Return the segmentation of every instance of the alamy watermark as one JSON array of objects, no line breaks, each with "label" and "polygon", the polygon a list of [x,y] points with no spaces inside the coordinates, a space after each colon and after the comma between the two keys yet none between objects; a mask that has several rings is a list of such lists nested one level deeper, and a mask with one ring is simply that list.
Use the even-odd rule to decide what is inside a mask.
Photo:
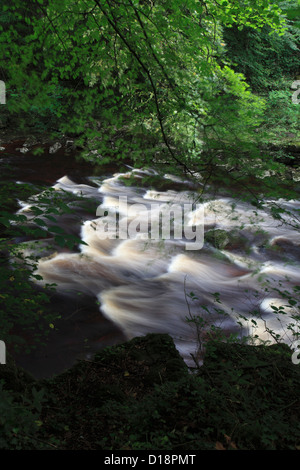
[{"label": "alamy watermark", "polygon": [[297,80],[292,83],[291,88],[297,90],[293,93],[292,98],[292,102],[295,104],[299,104],[300,102],[300,98],[297,97],[300,95],[300,80]]},{"label": "alamy watermark", "polygon": [[[96,214],[99,218],[96,227],[97,235],[101,240],[117,238],[123,240],[136,238],[137,234],[142,240],[184,240],[186,250],[198,250],[202,248],[204,243],[204,209],[202,205],[190,203],[182,204],[151,204],[150,210],[145,204],[127,204],[127,196],[120,196],[117,206],[107,208],[100,205],[97,209]],[[193,225],[191,216],[196,214],[197,224]]]},{"label": "alamy watermark", "polygon": [[4,81],[0,80],[0,104],[6,104],[6,86]]},{"label": "alamy watermark", "polygon": [[292,360],[293,364],[297,365],[300,364],[300,340],[297,340],[293,345],[294,352],[293,352],[292,356]]},{"label": "alamy watermark", "polygon": [[5,341],[0,340],[0,364],[6,364],[6,346],[4,342]]}]

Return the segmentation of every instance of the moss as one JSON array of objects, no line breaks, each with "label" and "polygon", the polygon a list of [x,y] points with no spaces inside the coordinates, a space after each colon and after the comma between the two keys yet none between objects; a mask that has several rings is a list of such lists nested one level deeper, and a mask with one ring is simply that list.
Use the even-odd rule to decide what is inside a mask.
[{"label": "moss", "polygon": [[224,230],[218,229],[212,229],[214,230],[210,230],[205,233],[205,241],[209,242],[210,243],[216,248],[221,250],[223,249],[229,244],[230,240],[228,233]]},{"label": "moss", "polygon": [[246,251],[250,249],[249,241],[248,241],[246,236],[238,229],[233,229],[229,231],[224,230],[220,229],[211,229],[205,233],[205,240],[219,250],[225,249],[231,251]]}]

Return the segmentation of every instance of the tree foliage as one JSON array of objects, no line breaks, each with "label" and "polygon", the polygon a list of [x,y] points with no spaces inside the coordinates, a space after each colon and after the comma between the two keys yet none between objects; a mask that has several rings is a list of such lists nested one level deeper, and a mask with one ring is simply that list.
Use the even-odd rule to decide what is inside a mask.
[{"label": "tree foliage", "polygon": [[[264,194],[293,198],[290,181],[285,181],[285,167],[263,149],[262,144],[285,139],[287,131],[295,133],[300,111],[291,101],[290,81],[299,71],[299,39],[297,15],[300,9],[293,0],[276,3],[262,0],[15,0],[0,0],[0,78],[6,82],[7,104],[0,108],[1,113],[7,113],[14,127],[74,136],[86,159],[102,163],[117,159],[128,159],[138,166],[156,163],[166,164],[170,173],[184,172],[202,179],[204,190],[209,180],[241,191],[247,186],[254,206],[260,208]],[[0,379],[2,429],[0,444],[2,448],[44,448],[43,441],[35,436],[50,438],[45,447],[52,447],[53,432],[60,436],[62,448],[71,442],[82,444],[82,428],[86,432],[88,448],[94,445],[92,438],[96,435],[95,447],[140,449],[149,448],[149,431],[151,427],[150,444],[154,448],[183,448],[195,441],[200,448],[210,447],[225,438],[229,447],[232,436],[240,448],[298,448],[299,436],[294,429],[294,393],[299,378],[294,370],[286,378],[290,401],[281,389],[276,389],[268,403],[261,400],[273,386],[272,378],[280,384],[285,370],[289,372],[290,358],[279,367],[275,352],[267,370],[259,357],[252,360],[247,349],[239,368],[225,361],[223,375],[209,367],[198,377],[189,376],[156,389],[139,402],[131,385],[125,401],[111,402],[111,376],[108,380],[108,402],[89,410],[89,419],[78,425],[78,408],[86,415],[86,397],[92,398],[97,388],[92,380],[90,390],[84,389],[88,381],[76,378],[77,392],[71,402],[63,380],[58,400],[68,403],[63,412],[51,402],[45,412],[46,428],[44,432],[41,413],[44,396],[42,390],[26,390],[21,386],[22,397],[7,390]],[[0,321],[1,339],[18,351],[27,339],[42,342],[60,315],[48,307],[54,285],[46,285],[46,291],[33,287],[33,281],[42,279],[35,271],[39,256],[24,255],[23,247],[13,242],[17,234],[43,239],[50,237],[52,245],[72,247],[78,240],[73,236],[67,236],[56,224],[58,216],[69,208],[63,197],[44,192],[31,203],[30,224],[24,214],[15,214],[14,183],[2,185],[0,220]],[[278,289],[287,306],[297,307],[299,289],[296,285],[294,295]],[[276,203],[269,209],[275,219],[284,224],[283,209]],[[71,433],[65,410],[71,411],[75,431],[80,428],[80,434]],[[215,402],[225,402],[224,413],[214,415]],[[191,318],[200,332],[204,325],[201,316]],[[125,374],[122,365],[117,394],[122,379],[127,385],[129,373]],[[187,386],[195,402],[185,403]],[[266,418],[260,421],[254,420],[249,410]],[[299,230],[299,216],[290,224]],[[104,423],[103,434],[99,434],[99,423]],[[284,182],[283,191],[279,193],[279,181]],[[297,326],[299,314],[291,318]],[[169,423],[171,415],[171,427],[162,427],[162,423]],[[232,400],[232,389],[236,391],[235,404]],[[119,429],[120,414],[125,425]],[[138,373],[137,390],[142,382]],[[144,412],[144,427],[139,426]],[[174,406],[178,406],[179,412],[173,413]],[[182,413],[181,425],[177,419]],[[205,372],[210,380],[204,381]],[[294,331],[293,322],[288,327]]]},{"label": "tree foliage", "polygon": [[[102,163],[116,159],[128,159],[138,166],[156,162],[168,165],[168,172],[184,172],[202,177],[204,190],[209,179],[228,187],[238,184],[238,190],[248,185],[253,203],[259,206],[262,193],[262,177],[266,192],[278,195],[278,175],[284,175],[284,168],[259,147],[265,136],[256,130],[264,129],[265,109],[271,113],[277,98],[287,103],[287,92],[270,96],[269,102],[252,92],[246,79],[250,77],[253,85],[255,68],[265,44],[269,45],[275,55],[286,47],[287,41],[291,39],[290,21],[277,4],[262,0],[219,1],[173,0],[30,0],[17,0],[13,3],[3,0],[0,15],[0,59],[2,76],[6,83],[8,111],[15,126],[38,126],[61,133],[76,136],[78,145],[82,146],[85,158]],[[243,55],[237,52],[232,61],[227,52],[224,31],[234,47],[233,33],[252,41],[251,51],[257,48],[257,55],[252,60],[253,67],[249,77]],[[293,121],[296,126],[294,109],[288,107],[283,124]],[[50,222],[36,216],[37,227],[44,233]],[[258,195],[250,185],[251,178],[259,178]],[[4,211],[1,215],[1,223],[14,219]],[[7,285],[13,295],[14,284],[8,277]],[[291,17],[293,11],[284,2],[284,9]],[[62,234],[56,233],[56,241],[64,243]],[[26,285],[31,274],[25,275]],[[289,187],[288,197],[294,197]],[[11,310],[17,309],[12,302]],[[23,291],[26,299],[27,287]]]},{"label": "tree foliage", "polygon": [[282,87],[282,83],[287,76],[290,81],[295,79],[300,69],[299,41],[300,37],[296,19],[291,13],[293,11],[297,12],[297,2],[280,2],[281,6],[284,12],[291,17],[286,19],[286,32],[282,35],[274,33],[270,27],[266,25],[259,30],[248,27],[239,30],[236,25],[230,28],[226,27],[223,31],[223,35],[226,46],[226,53],[234,65],[234,69],[242,73],[253,90],[261,92],[268,90],[273,90]]},{"label": "tree foliage", "polygon": [[[224,51],[222,27],[257,30],[265,28],[282,35],[286,28],[286,20],[277,4],[262,0],[226,1],[131,0],[125,1],[107,0],[103,1],[93,0],[32,0],[26,2],[19,0],[13,4],[4,1],[1,19],[1,62],[7,82],[9,111],[18,117],[22,112],[25,121],[36,112],[54,128],[58,125],[61,133],[72,133],[78,137],[78,143],[86,149],[86,158],[104,161],[114,158],[129,158],[138,164],[152,162],[154,158],[166,161],[173,171],[201,172],[205,179],[210,176],[213,168],[220,164],[230,167],[240,154],[252,152],[252,158],[262,158],[253,143],[253,130],[261,123],[264,107],[264,101],[251,93],[243,75],[233,70]],[[7,17],[14,20],[7,26]]]}]

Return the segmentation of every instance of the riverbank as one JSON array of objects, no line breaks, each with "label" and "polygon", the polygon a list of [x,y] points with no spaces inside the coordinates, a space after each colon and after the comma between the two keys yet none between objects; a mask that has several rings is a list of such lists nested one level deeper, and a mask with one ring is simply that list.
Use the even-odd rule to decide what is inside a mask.
[{"label": "riverbank", "polygon": [[255,347],[238,344],[227,344],[213,341],[208,343],[204,364],[191,374],[175,347],[171,336],[150,334],[103,350],[87,361],[80,361],[66,372],[45,380],[36,380],[10,363],[0,366],[0,378],[6,381],[1,389],[2,405],[0,439],[0,448],[7,449],[73,450],[164,450],[180,452],[190,450],[295,450],[300,448],[300,403],[299,399],[300,367],[292,362],[290,349],[283,344]]}]

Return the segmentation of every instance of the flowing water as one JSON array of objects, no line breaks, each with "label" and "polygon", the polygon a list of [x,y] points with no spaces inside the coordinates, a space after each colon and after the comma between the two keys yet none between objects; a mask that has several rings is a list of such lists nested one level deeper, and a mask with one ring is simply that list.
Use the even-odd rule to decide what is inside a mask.
[{"label": "flowing water", "polygon": [[[87,177],[84,184],[69,176],[59,177],[53,187],[57,194],[68,195],[67,203],[74,213],[61,215],[57,223],[68,233],[79,235],[82,242],[73,252],[55,245],[53,239],[36,242],[35,249],[42,249],[42,256],[38,264],[38,273],[44,279],[37,284],[55,283],[64,322],[60,332],[56,335],[55,357],[49,353],[29,360],[40,362],[36,369],[33,363],[30,368],[38,375],[48,375],[67,366],[78,357],[90,358],[92,353],[102,347],[124,339],[155,332],[168,333],[173,337],[177,348],[188,364],[192,364],[191,354],[197,355],[198,348],[215,326],[227,336],[234,334],[240,337],[254,334],[264,340],[274,341],[273,335],[277,334],[290,345],[295,340],[289,326],[297,309],[279,293],[285,290],[292,292],[294,286],[300,285],[300,233],[290,225],[280,223],[272,218],[267,210],[259,210],[248,204],[220,193],[207,191],[201,203],[197,200],[197,192],[190,182],[167,175],[161,177],[166,184],[163,190],[143,187],[143,178],[155,174],[155,170],[136,170],[129,168],[119,174]],[[195,241],[179,235],[175,228],[182,225],[182,219],[174,220],[170,239],[145,238],[159,212],[173,204],[178,208],[186,208],[185,221],[195,232],[204,233],[204,245],[195,250]],[[74,315],[77,319],[75,327],[89,346],[86,350],[79,346],[67,351],[65,341],[74,326]],[[135,223],[129,238],[117,238],[114,229],[116,219]],[[33,218],[30,208],[37,200],[21,201],[20,212],[27,215],[29,221]],[[281,201],[292,214],[300,208],[300,201]],[[81,198],[92,201],[92,210],[82,209]],[[32,253],[32,243],[24,243],[24,255]],[[105,237],[98,232],[104,222],[108,228]],[[186,320],[192,317],[201,318],[201,326]],[[211,241],[215,233],[222,236],[221,244]],[[284,314],[275,314],[274,309],[284,305]],[[47,360],[56,362],[55,366],[46,368]],[[64,355],[70,355],[69,362],[64,360]],[[223,242],[226,230],[229,239]],[[130,185],[124,184],[130,176]],[[198,359],[202,359],[202,350]]]}]

